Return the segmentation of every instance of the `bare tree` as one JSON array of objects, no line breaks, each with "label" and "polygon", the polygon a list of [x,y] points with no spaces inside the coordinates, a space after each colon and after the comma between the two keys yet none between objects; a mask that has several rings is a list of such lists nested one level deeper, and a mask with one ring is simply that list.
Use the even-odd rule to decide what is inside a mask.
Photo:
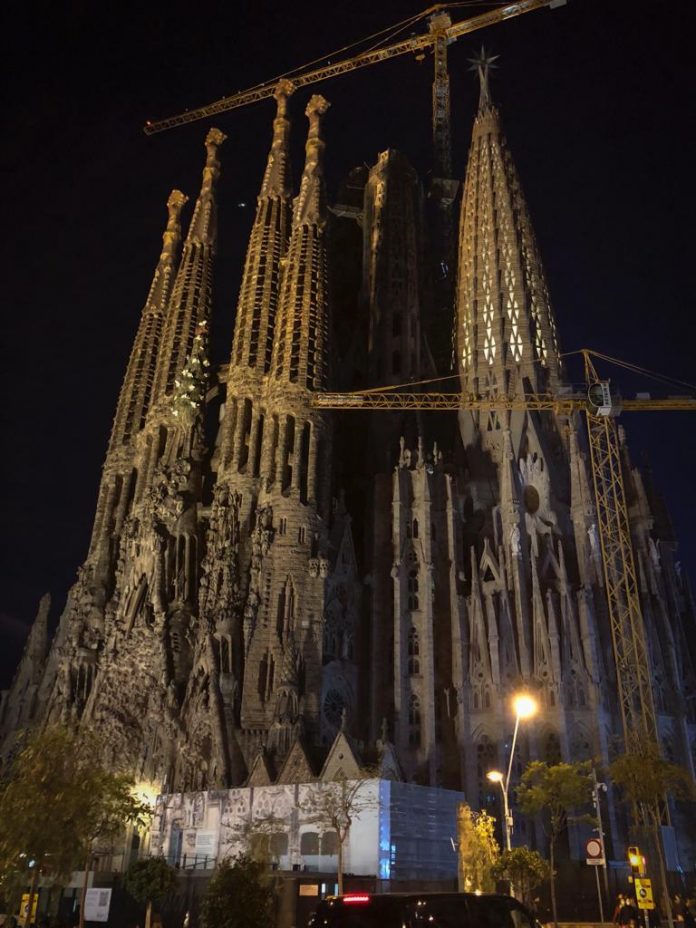
[{"label": "bare tree", "polygon": [[365,794],[365,786],[375,775],[372,771],[362,770],[363,776],[357,780],[340,777],[332,781],[315,783],[310,789],[310,794],[300,805],[301,810],[309,820],[335,831],[337,838],[337,878],[339,894],[343,894],[343,875],[345,843],[355,819],[365,811],[376,807],[375,798]]}]

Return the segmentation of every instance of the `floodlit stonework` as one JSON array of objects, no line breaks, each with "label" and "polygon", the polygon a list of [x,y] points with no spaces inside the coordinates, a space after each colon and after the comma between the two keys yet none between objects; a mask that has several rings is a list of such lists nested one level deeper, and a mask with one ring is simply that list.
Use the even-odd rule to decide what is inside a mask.
[{"label": "floodlit stonework", "polygon": [[[312,406],[313,392],[416,382],[437,376],[426,325],[438,284],[433,283],[422,182],[403,154],[385,150],[372,167],[356,170],[330,210],[324,180],[326,99],[310,97],[304,168],[294,200],[289,157],[291,83],[283,81],[276,91],[277,115],[242,274],[230,361],[220,368],[209,362],[209,328],[224,310],[212,294],[221,131],[208,132],[202,184],[179,255],[184,194],[171,192],[163,246],[123,382],[101,481],[91,542],[51,643],[47,631],[48,604],[43,602],[0,716],[1,751],[7,757],[19,728],[54,721],[65,722],[99,745],[105,762],[169,793],[308,783],[343,745],[350,769],[336,765],[336,776],[360,775],[365,765],[382,764],[394,780],[463,791],[472,805],[494,807],[498,799],[484,774],[504,764],[513,724],[509,697],[524,686],[541,702],[540,716],[521,733],[518,758],[609,760],[621,746],[621,729],[596,515],[582,422],[546,413],[329,412]],[[521,185],[482,72],[482,91],[462,191],[454,322],[456,363],[463,393],[485,395],[557,391],[564,381],[553,309]],[[651,483],[631,464],[624,439],[624,464],[660,735],[665,754],[693,771],[696,737],[693,607],[667,514]],[[607,815],[614,855],[620,852],[626,824],[609,793]]]}]

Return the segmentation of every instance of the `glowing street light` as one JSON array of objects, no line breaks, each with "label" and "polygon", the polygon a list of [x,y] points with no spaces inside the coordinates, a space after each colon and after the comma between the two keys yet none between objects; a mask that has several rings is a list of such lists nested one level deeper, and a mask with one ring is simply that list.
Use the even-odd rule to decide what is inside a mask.
[{"label": "glowing street light", "polygon": [[521,719],[525,720],[534,716],[538,710],[538,702],[534,697],[527,693],[519,693],[512,699],[512,705],[518,720]]},{"label": "glowing street light", "polygon": [[514,755],[520,721],[530,719],[538,712],[538,702],[531,694],[522,692],[515,695],[512,700],[512,706],[515,713],[515,725],[507,772],[507,776],[497,770],[487,771],[487,779],[491,782],[496,783],[500,786],[503,797],[506,848],[509,852],[512,847],[513,818],[509,806],[509,789]]}]

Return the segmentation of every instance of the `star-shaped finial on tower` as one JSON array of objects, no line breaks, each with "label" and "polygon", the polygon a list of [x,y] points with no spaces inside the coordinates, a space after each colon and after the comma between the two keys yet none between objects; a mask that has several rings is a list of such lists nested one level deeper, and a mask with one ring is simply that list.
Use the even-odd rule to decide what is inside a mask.
[{"label": "star-shaped finial on tower", "polygon": [[498,55],[490,55],[482,44],[479,54],[468,60],[471,66],[469,70],[478,72],[480,83],[480,111],[491,105],[489,82],[489,71],[497,67],[495,63],[499,57]]}]

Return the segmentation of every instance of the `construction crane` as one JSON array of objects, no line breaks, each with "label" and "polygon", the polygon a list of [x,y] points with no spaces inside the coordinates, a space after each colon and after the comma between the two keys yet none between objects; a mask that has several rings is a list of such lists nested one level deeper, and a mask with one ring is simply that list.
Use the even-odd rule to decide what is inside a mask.
[{"label": "construction crane", "polygon": [[[457,393],[395,392],[396,388],[368,390],[346,393],[313,394],[312,405],[323,409],[402,410],[543,411],[566,416],[582,411],[586,417],[600,541],[625,746],[627,752],[635,751],[641,743],[658,741],[657,723],[652,693],[648,655],[621,463],[616,417],[620,412],[681,410],[696,411],[696,397],[651,398],[647,396],[623,399],[613,394],[609,382],[600,378],[592,360],[593,352],[586,349],[581,352],[584,360],[586,391],[533,394],[518,396],[480,396]],[[669,822],[668,806],[663,802],[660,812],[665,825]]]},{"label": "construction crane", "polygon": [[[413,54],[418,61],[423,60],[427,51],[432,50],[434,68],[432,90],[432,120],[433,164],[429,187],[433,251],[431,256],[434,304],[429,336],[434,358],[439,367],[451,369],[451,341],[447,324],[456,264],[453,214],[459,183],[452,175],[450,88],[447,57],[448,45],[465,35],[545,7],[553,8],[565,5],[566,0],[518,0],[455,23],[446,10],[449,4],[437,4],[378,34],[382,39],[376,47],[312,68],[308,65],[208,104],[165,119],[147,122],[143,129],[148,135],[215,116],[246,105],[272,97],[281,78],[289,79],[295,88],[307,86],[407,54]],[[428,17],[428,32],[392,42],[394,35]]]},{"label": "construction crane", "polygon": [[443,11],[447,4],[437,4],[413,19],[414,21],[433,13],[429,32],[363,52],[350,57],[309,70],[301,70],[291,75],[282,75],[267,82],[222,98],[212,103],[164,119],[147,122],[143,130],[148,135],[218,115],[240,107],[272,97],[278,80],[281,76],[290,78],[297,88],[349,73],[377,63],[412,53],[419,59],[432,46],[435,52],[435,85],[433,89],[434,115],[433,125],[436,138],[436,166],[446,168],[449,164],[449,106],[446,50],[448,45],[465,35],[538,9],[564,5],[567,0],[520,0],[453,24]]}]

